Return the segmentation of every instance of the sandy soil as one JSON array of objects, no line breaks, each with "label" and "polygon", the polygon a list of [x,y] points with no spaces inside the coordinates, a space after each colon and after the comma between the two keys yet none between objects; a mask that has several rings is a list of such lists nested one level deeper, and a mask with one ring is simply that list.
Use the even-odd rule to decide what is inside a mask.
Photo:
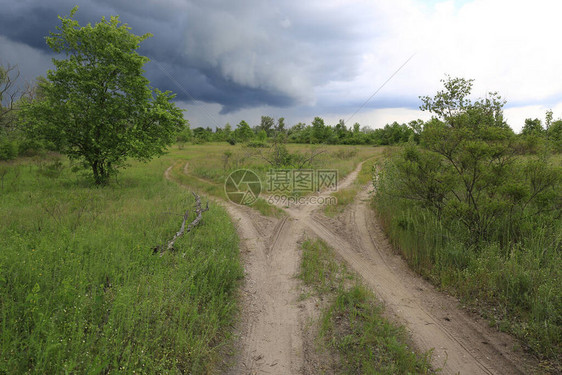
[{"label": "sandy soil", "polygon": [[[300,248],[298,243],[305,234],[323,239],[365,282],[385,304],[392,318],[405,326],[415,347],[421,351],[433,350],[432,364],[446,374],[509,374],[532,373],[537,363],[520,351],[514,352],[517,343],[511,336],[498,332],[477,317],[461,309],[457,300],[440,292],[409,269],[402,258],[395,254],[369,205],[369,187],[365,187],[340,217],[331,220],[319,212],[319,206],[306,205],[282,207],[289,216],[283,219],[266,218],[253,210],[230,203],[223,203],[236,224],[241,241],[241,249],[246,275],[242,295],[242,316],[237,332],[237,350],[227,374],[311,374],[319,365],[311,347],[310,330],[307,325],[314,314],[314,302],[300,301],[300,282],[295,278],[300,262]],[[361,164],[339,184],[339,190],[349,186],[358,175]]]}]

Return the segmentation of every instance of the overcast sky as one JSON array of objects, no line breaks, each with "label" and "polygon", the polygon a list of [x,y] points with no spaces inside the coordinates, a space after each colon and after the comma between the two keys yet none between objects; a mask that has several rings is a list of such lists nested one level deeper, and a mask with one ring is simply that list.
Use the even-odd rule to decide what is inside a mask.
[{"label": "overcast sky", "polygon": [[[153,86],[174,91],[192,127],[235,125],[242,119],[253,125],[259,124],[261,114],[286,118],[286,123],[292,125],[300,121],[310,123],[314,116],[320,116],[333,125],[341,118],[349,125],[355,122],[375,128],[394,121],[404,122],[429,116],[418,110],[421,95],[433,95],[440,87],[440,80],[447,74],[476,80],[473,92],[475,97],[482,97],[489,91],[498,91],[508,102],[505,112],[509,124],[518,132],[527,116],[544,119],[545,110],[553,108],[555,118],[562,117],[562,33],[559,27],[562,5],[559,1],[477,0],[430,1],[414,0],[198,0],[48,0],[0,0],[0,64],[17,64],[24,78],[29,80],[46,73],[52,56],[43,38],[59,24],[57,15],[67,15],[75,4],[80,5],[76,17],[82,24],[98,22],[103,16],[119,15],[121,21],[130,25],[135,34],[153,33],[153,37],[144,42],[139,52],[152,59],[145,68]],[[400,70],[372,99],[365,103],[402,65]]]}]

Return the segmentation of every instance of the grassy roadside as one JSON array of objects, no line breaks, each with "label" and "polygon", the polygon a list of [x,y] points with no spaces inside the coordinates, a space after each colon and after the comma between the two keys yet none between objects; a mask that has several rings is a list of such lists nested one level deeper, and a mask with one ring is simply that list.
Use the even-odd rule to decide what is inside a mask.
[{"label": "grassy roadside", "polygon": [[358,175],[352,184],[348,188],[339,190],[330,195],[336,198],[337,202],[336,204],[326,205],[323,210],[326,216],[333,217],[343,212],[348,205],[352,203],[360,189],[372,180],[373,176],[373,168],[382,155],[384,149],[380,147],[377,151],[377,155],[370,158],[364,162]]},{"label": "grassy roadside", "polygon": [[[172,175],[175,180],[203,194],[212,195],[226,200],[224,189],[224,181],[229,174],[238,169],[250,169],[258,175],[262,183],[262,192],[267,194],[268,179],[267,174],[271,169],[275,169],[262,158],[257,153],[267,153],[268,149],[255,149],[237,145],[233,146],[226,143],[211,143],[203,145],[188,145],[181,148],[175,147],[171,149],[170,157],[177,161],[172,170]],[[369,146],[335,146],[331,145],[315,146],[288,144],[288,152],[304,154],[321,148],[324,152],[315,159],[312,168],[317,169],[337,169],[340,180],[353,171],[359,162],[375,155],[381,154],[383,149]],[[352,191],[347,189],[335,193],[340,203],[336,208],[326,208],[330,210],[342,210],[345,205],[351,202],[358,188],[368,182],[371,177],[371,167],[374,163],[374,159],[369,159],[359,176],[360,182],[355,182],[356,189]],[[266,216],[283,217],[284,212],[260,197],[251,207]],[[184,168],[188,162],[188,173],[186,174]]]},{"label": "grassy roadside", "polygon": [[237,308],[235,294],[242,271],[238,256],[238,240],[234,226],[223,208],[212,204],[199,226],[176,243],[176,251],[160,257],[152,254],[152,248],[165,242],[178,230],[183,212],[194,205],[191,194],[174,183],[164,180],[163,173],[173,160],[163,157],[146,164],[133,163],[107,188],[95,188],[73,173],[66,158],[53,157],[39,160],[22,159],[7,165],[0,197],[0,350],[0,374],[21,373],[164,373],[168,372],[207,373],[212,369],[218,349],[227,337]]},{"label": "grassy roadside", "polygon": [[[180,148],[176,146],[170,149],[170,157],[189,162],[189,174],[194,177],[214,183],[222,187],[225,179],[232,171],[243,168],[253,170],[264,184],[267,180],[267,171],[277,169],[263,159],[259,154],[268,155],[271,151],[267,148],[252,148],[241,145],[230,145],[226,143],[209,143],[201,145],[186,145]],[[371,156],[379,150],[371,146],[314,145],[287,144],[287,150],[293,154],[309,155],[313,151],[324,151],[316,157],[308,168],[325,169],[337,169],[341,179],[354,170],[357,164]],[[276,168],[287,169],[287,165]]]},{"label": "grassy roadside", "polygon": [[339,374],[390,374],[433,373],[430,364],[430,354],[419,355],[407,347],[405,330],[391,323],[383,317],[383,307],[370,290],[362,285],[358,278],[335,260],[333,252],[325,243],[319,240],[307,240],[301,245],[303,250],[300,277],[306,285],[329,302],[324,308],[320,320],[319,347],[335,354],[340,359],[333,371]]},{"label": "grassy roadside", "polygon": [[[460,298],[463,303],[487,318],[490,324],[501,331],[510,333],[520,339],[527,348],[541,359],[544,371],[556,373],[562,370],[561,358],[562,348],[562,293],[559,285],[562,278],[562,223],[561,218],[545,220],[536,215],[527,219],[524,235],[509,250],[502,249],[501,240],[493,239],[478,248],[468,246],[463,239],[471,235],[460,225],[447,227],[428,211],[396,196],[395,182],[399,179],[393,175],[392,163],[388,163],[379,185],[382,193],[375,196],[373,204],[392,243],[401,252],[412,268],[446,291]],[[559,155],[552,159],[559,167],[562,159]]]},{"label": "grassy roadside", "polygon": [[[173,165],[171,171],[171,177],[179,183],[198,193],[216,197],[225,200],[227,199],[226,194],[224,189],[224,185],[200,179],[188,173],[186,174],[184,170],[185,163],[182,161],[176,161]],[[265,216],[270,216],[279,218],[285,216],[284,211],[273,205],[268,203],[262,198],[258,198],[250,207],[256,210]]]}]

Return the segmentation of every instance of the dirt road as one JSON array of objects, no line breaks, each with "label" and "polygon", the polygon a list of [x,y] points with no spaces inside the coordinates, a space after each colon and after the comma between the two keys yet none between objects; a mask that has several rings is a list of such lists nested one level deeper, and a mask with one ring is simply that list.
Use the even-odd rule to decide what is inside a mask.
[{"label": "dirt road", "polygon": [[[369,188],[365,187],[340,217],[330,220],[319,212],[319,206],[305,205],[283,207],[288,217],[281,219],[266,218],[253,210],[230,203],[223,203],[236,224],[241,240],[241,248],[246,274],[242,300],[242,317],[238,331],[237,354],[227,374],[309,374],[305,348],[308,314],[299,298],[299,283],[296,277],[300,261],[299,239],[305,235],[321,238],[333,248],[340,258],[362,277],[365,282],[385,304],[389,313],[399,322],[405,325],[415,346],[421,351],[433,350],[432,364],[446,374],[509,374],[530,373],[532,360],[520,352],[512,352],[517,342],[511,337],[489,328],[487,324],[459,308],[458,301],[441,293],[410,270],[402,259],[394,253],[369,206]],[[340,189],[348,187],[358,175],[361,165],[338,184]]]}]

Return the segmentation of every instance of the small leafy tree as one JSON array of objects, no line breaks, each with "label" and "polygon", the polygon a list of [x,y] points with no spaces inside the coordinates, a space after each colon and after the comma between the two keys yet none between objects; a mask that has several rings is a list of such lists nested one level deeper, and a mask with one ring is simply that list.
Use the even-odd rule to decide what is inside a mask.
[{"label": "small leafy tree", "polygon": [[253,138],[254,133],[246,121],[242,120],[237,126],[237,128],[235,131],[236,138],[242,142],[245,142]]},{"label": "small leafy tree", "polygon": [[544,128],[543,127],[540,119],[536,119],[526,118],[525,121],[521,134],[524,135],[540,135],[544,132]]},{"label": "small leafy tree", "polygon": [[312,122],[312,138],[311,143],[321,143],[325,140],[326,132],[326,127],[324,121],[321,117],[315,117],[313,121]]},{"label": "small leafy tree", "polygon": [[524,222],[524,218],[543,212],[556,212],[560,203],[555,192],[560,178],[546,159],[519,162],[516,158],[513,145],[515,138],[512,130],[503,122],[502,109],[503,104],[495,94],[489,94],[488,98],[472,102],[465,97],[470,94],[471,80],[456,78],[445,82],[445,91],[438,92],[435,97],[422,97],[422,108],[438,116],[425,123],[420,136],[421,148],[411,143],[406,146],[400,157],[396,158],[394,165],[397,171],[394,181],[396,185],[394,192],[432,212],[446,224],[461,223],[467,230],[469,241],[476,243],[488,240],[493,233],[503,233],[504,238],[517,239],[520,234],[519,228]]},{"label": "small leafy tree", "polygon": [[269,116],[261,116],[261,122],[259,127],[258,128],[258,132],[259,130],[263,130],[265,131],[267,136],[271,136],[274,129],[274,127],[275,123],[273,118]]},{"label": "small leafy tree", "polygon": [[59,17],[62,25],[45,40],[53,52],[66,54],[66,59],[52,59],[55,69],[48,71],[46,80],[40,83],[43,99],[30,101],[22,109],[23,120],[27,123],[29,132],[52,141],[60,151],[72,159],[78,159],[91,169],[96,184],[103,185],[108,183],[110,175],[123,166],[128,157],[144,161],[161,154],[175,139],[176,132],[182,129],[185,123],[182,112],[172,101],[174,95],[151,88],[148,81],[143,75],[143,65],[150,60],[135,51],[143,41],[152,35],[148,34],[141,36],[134,35],[126,24],[121,24],[118,17],[104,18],[98,24],[81,27],[73,17],[77,10],[76,6],[67,17]]}]

